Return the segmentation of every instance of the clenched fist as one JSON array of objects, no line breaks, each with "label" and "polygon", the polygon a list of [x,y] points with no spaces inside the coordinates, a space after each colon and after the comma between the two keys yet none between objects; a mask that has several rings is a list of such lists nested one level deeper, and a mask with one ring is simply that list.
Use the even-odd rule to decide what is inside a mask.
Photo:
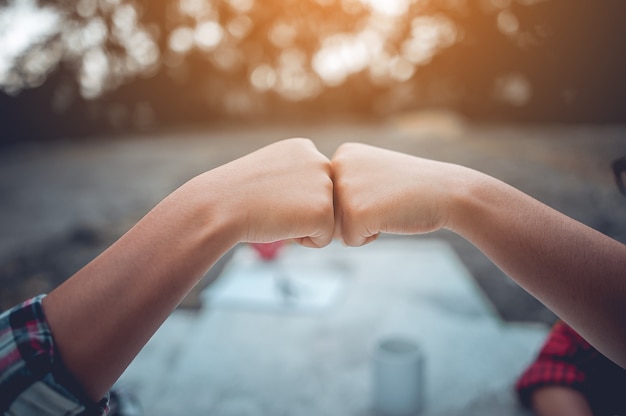
[{"label": "clenched fist", "polygon": [[335,223],[335,235],[342,238],[347,245],[360,246],[374,240],[381,232],[399,234],[415,234],[435,231],[447,225],[451,193],[449,188],[457,185],[459,176],[464,174],[463,167],[425,159],[357,143],[348,143],[341,146],[332,157],[334,185]]},{"label": "clenched fist", "polygon": [[289,139],[272,144],[211,171],[206,174],[218,186],[209,188],[217,193],[209,197],[220,199],[224,210],[221,214],[229,217],[239,241],[252,242],[269,242],[291,238],[306,246],[315,247],[323,247],[331,241],[334,227],[333,208],[333,187],[330,161],[316,149],[315,145],[308,139]]}]

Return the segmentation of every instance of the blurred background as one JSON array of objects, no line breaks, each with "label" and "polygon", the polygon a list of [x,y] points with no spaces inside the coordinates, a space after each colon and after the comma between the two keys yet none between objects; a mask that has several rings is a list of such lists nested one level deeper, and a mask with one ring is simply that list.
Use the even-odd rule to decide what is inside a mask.
[{"label": "blurred background", "polygon": [[[3,287],[0,307],[7,307],[35,293],[49,291],[100,252],[151,207],[188,178],[276,140],[292,136],[310,136],[328,157],[344,141],[359,141],[475,167],[508,182],[561,211],[621,241],[626,241],[625,203],[616,190],[610,162],[626,154],[626,2],[615,0],[595,2],[576,0],[81,0],[7,0],[0,2],[0,226],[0,275]],[[556,317],[511,282],[479,252],[457,236],[442,234],[452,244],[504,319],[552,323]]]},{"label": "blurred background", "polygon": [[[152,206],[188,178],[273,141],[290,136],[310,136],[329,157],[342,141],[360,141],[475,167],[508,182],[569,215],[621,241],[626,240],[625,204],[615,188],[610,163],[626,153],[626,60],[626,5],[623,1],[539,0],[162,0],[7,0],[0,2],[0,182],[2,308],[36,292],[52,289],[104,248]],[[474,248],[454,235],[446,235],[505,319],[553,322],[554,316],[517,287]]]},{"label": "blurred background", "polygon": [[71,1],[4,0],[0,12],[0,105],[2,142],[89,135],[185,125],[206,125],[225,120],[326,120],[330,117],[380,118],[402,111],[436,107],[451,109],[474,120],[488,121],[597,122],[622,122],[626,117],[625,4],[618,0],[608,0],[597,4],[579,0],[312,0],[85,0]]},{"label": "blurred background", "polygon": [[[280,139],[297,136],[310,137],[329,158],[342,142],[357,141],[472,167],[503,180],[572,217],[620,241],[626,243],[626,199],[618,191],[611,163],[626,153],[626,2],[617,0],[184,0],[0,0],[0,311],[32,296],[52,290],[112,243],[153,206],[189,178]],[[331,311],[316,318],[256,313],[247,315],[215,310],[192,325],[178,314],[169,331],[147,351],[175,351],[155,355],[135,372],[144,402],[169,397],[174,414],[180,414],[180,402],[186,403],[190,414],[204,414],[221,398],[230,397],[243,380],[213,380],[216,397],[199,393],[185,401],[191,385],[202,389],[207,378],[204,370],[172,391],[166,375],[158,384],[151,371],[160,367],[165,375],[179,364],[173,357],[211,357],[201,346],[194,356],[184,349],[177,326],[206,334],[206,345],[219,344],[242,372],[242,348],[262,344],[264,358],[288,390],[306,392],[311,383],[319,383],[322,394],[304,398],[311,413],[283,410],[213,412],[219,414],[370,414],[341,408],[343,402],[364,406],[366,351],[386,317],[362,298],[361,309],[347,307],[346,299],[364,287],[353,283]],[[437,326],[422,336],[442,340],[429,358],[443,381],[432,389],[444,408],[450,391],[464,391],[476,414],[512,414],[511,377],[529,360],[556,316],[515,284],[472,245],[452,233],[442,231],[430,236],[381,238],[395,242],[435,239],[447,242],[479,290],[474,299],[492,313],[496,329],[484,337],[477,317],[465,311],[443,280],[433,285],[442,290],[441,297],[424,303],[410,286],[412,279],[380,309],[438,305],[437,314],[479,341],[447,345],[456,338]],[[230,252],[180,306],[199,312],[205,303],[201,294],[232,256]],[[242,395],[247,399],[265,391],[272,406],[281,406],[270,386],[283,386],[265,374]],[[294,360],[307,360],[304,373],[325,369],[325,377],[303,379],[294,363],[283,365],[282,351],[291,351]],[[378,270],[384,278],[412,270],[409,263],[392,262]],[[492,375],[480,365],[489,362],[500,385],[477,382],[472,374]],[[539,335],[518,334],[510,328],[521,323],[540,326]],[[331,381],[357,387],[353,402],[341,387],[326,395]],[[310,407],[321,396],[329,396],[329,409]],[[319,356],[335,357],[336,367],[319,366]],[[509,351],[511,357],[496,359],[491,351]],[[273,333],[280,342],[265,345],[266,337]],[[454,353],[459,367],[447,368]],[[211,369],[221,369],[219,353]],[[212,374],[232,374],[230,368]]]}]

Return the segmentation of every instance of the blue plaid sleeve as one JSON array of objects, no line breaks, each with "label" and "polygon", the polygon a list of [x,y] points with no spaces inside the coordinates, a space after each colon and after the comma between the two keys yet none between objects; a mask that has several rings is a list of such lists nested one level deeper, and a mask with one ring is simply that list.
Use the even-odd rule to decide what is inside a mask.
[{"label": "blue plaid sleeve", "polygon": [[53,336],[47,324],[41,303],[45,295],[39,295],[3,313],[0,317],[0,393],[0,414],[53,416],[58,415],[106,415],[108,411],[108,397],[98,403],[94,403],[86,397],[79,384],[66,370],[55,347]]}]

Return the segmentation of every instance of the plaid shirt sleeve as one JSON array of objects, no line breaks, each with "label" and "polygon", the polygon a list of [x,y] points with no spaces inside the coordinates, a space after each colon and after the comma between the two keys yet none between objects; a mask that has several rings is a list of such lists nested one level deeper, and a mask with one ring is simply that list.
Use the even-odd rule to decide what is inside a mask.
[{"label": "plaid shirt sleeve", "polygon": [[108,411],[108,397],[96,404],[87,398],[79,384],[66,370],[56,349],[51,331],[47,324],[41,302],[45,295],[41,295],[0,314],[0,414],[53,416],[58,415],[72,416],[77,415],[106,415]]},{"label": "plaid shirt sleeve", "polygon": [[537,358],[526,370],[519,379],[516,385],[516,389],[520,400],[525,406],[529,407],[532,393],[539,388],[547,386],[559,386],[568,387],[586,393],[590,366],[597,360],[599,353],[575,331],[564,323],[559,321],[555,324]]}]

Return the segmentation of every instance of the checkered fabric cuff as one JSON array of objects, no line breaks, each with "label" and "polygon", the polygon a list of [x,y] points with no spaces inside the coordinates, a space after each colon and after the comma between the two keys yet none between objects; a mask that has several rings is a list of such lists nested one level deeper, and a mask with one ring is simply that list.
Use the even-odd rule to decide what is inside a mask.
[{"label": "checkered fabric cuff", "polygon": [[557,322],[550,333],[537,358],[526,370],[519,379],[516,385],[518,396],[522,404],[529,407],[533,392],[542,387],[551,386],[562,386],[585,392],[589,365],[597,357],[598,353],[593,347],[571,328],[562,322]]},{"label": "checkered fabric cuff", "polygon": [[47,323],[41,303],[45,295],[39,295],[3,313],[0,317],[0,392],[0,414],[53,416],[60,415],[106,415],[108,411],[108,396],[97,404],[88,399],[79,384],[65,368],[55,347],[53,336]]}]

